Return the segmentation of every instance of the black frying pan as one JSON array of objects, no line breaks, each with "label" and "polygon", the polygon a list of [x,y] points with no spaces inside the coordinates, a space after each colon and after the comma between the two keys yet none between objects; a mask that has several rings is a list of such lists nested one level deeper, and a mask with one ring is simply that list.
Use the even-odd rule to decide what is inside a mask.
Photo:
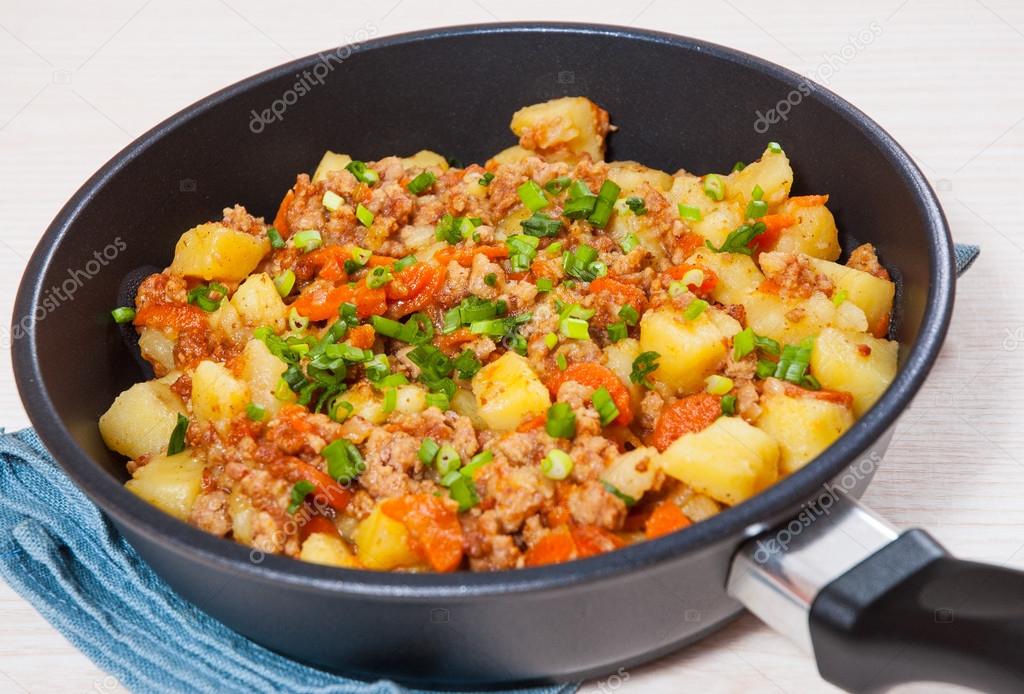
[{"label": "black frying pan", "polygon": [[[1024,624],[1024,581],[1017,573],[952,560],[920,530],[898,536],[852,503],[870,479],[895,422],[919,388],[937,355],[949,322],[954,292],[952,246],[942,210],[918,168],[884,131],[841,98],[785,69],[719,46],[652,32],[598,26],[521,24],[452,28],[391,37],[304,58],[234,85],[184,110],[131,144],[87,182],[57,216],[34,254],[19,293],[14,318],[14,367],[27,410],[46,446],[149,563],[182,595],[246,636],[292,657],[346,673],[429,685],[471,686],[559,680],[590,676],[657,657],[703,637],[739,613],[742,603],[813,651],[823,676],[843,687],[859,691],[913,678],[962,682],[992,690],[1019,691],[1024,687],[1024,659],[1015,657]],[[508,116],[520,106],[568,94],[584,94],[608,110],[621,130],[611,137],[609,158],[634,159],[662,169],[722,170],[761,151],[767,140],[781,141],[793,161],[799,192],[829,192],[845,248],[870,240],[899,282],[898,307],[893,335],[901,344],[901,367],[895,382],[875,407],[817,460],[764,493],[682,532],[605,555],[568,564],[493,574],[401,575],[326,568],[275,556],[251,556],[249,549],[189,527],[124,491],[124,461],[105,449],[95,423],[117,393],[141,377],[138,366],[109,317],[123,279],[142,266],[167,264],[179,233],[237,201],[268,216],[297,171],[309,171],[328,147],[365,159],[426,148],[478,162],[511,143]],[[70,278],[79,285],[72,301],[54,300],[54,291]],[[775,111],[766,128],[757,115]]]}]

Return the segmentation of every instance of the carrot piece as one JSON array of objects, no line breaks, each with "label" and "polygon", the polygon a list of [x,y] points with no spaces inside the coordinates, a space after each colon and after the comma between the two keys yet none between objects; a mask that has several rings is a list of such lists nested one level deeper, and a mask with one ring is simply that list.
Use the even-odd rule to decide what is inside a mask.
[{"label": "carrot piece", "polygon": [[651,437],[652,443],[660,451],[664,451],[677,439],[684,434],[698,432],[709,426],[722,414],[720,400],[718,396],[703,392],[690,395],[678,400],[662,410]]},{"label": "carrot piece", "polygon": [[[398,298],[391,307],[389,314],[394,318],[398,318],[426,308],[434,303],[446,279],[447,271],[445,267],[423,263],[419,263],[397,274],[396,279],[386,286],[390,289],[396,282],[402,283],[402,288],[396,287],[388,297],[396,297],[402,294],[406,298]],[[403,274],[420,266],[415,275],[410,274],[407,278],[402,278]]]},{"label": "carrot piece", "polygon": [[690,231],[683,234],[677,242],[677,248],[682,252],[684,257],[688,257],[701,248],[705,248],[705,241],[703,237],[695,232]]},{"label": "carrot piece", "polygon": [[565,381],[574,381],[583,385],[596,389],[603,386],[608,390],[619,413],[615,423],[622,425],[627,425],[633,420],[633,415],[629,391],[616,374],[603,365],[592,363],[578,363],[570,366],[564,371],[555,372],[549,379],[547,385],[553,396],[557,397],[558,390]]},{"label": "carrot piece", "polygon": [[796,218],[789,214],[782,213],[762,216],[759,221],[766,225],[765,231],[753,238],[748,245],[755,253],[759,253],[769,250],[775,246],[781,234],[782,230],[796,223]]},{"label": "carrot piece", "polygon": [[136,314],[134,325],[158,328],[163,328],[167,327],[179,330],[199,329],[206,325],[204,314],[202,310],[195,306],[187,304],[175,304],[149,303]]},{"label": "carrot piece", "polygon": [[350,329],[348,333],[347,341],[353,346],[365,349],[371,348],[375,340],[375,331],[373,327],[368,325],[360,325]]},{"label": "carrot piece", "polygon": [[435,338],[435,343],[437,347],[447,354],[452,354],[463,344],[477,339],[477,335],[473,334],[467,327],[461,327],[451,333],[438,335]]},{"label": "carrot piece", "polygon": [[873,336],[880,338],[885,338],[889,332],[890,322],[890,314],[886,313],[880,317],[873,325],[869,326],[870,331]]},{"label": "carrot piece", "polygon": [[528,550],[524,558],[526,567],[532,567],[569,561],[576,556],[577,549],[572,536],[568,529],[564,526],[547,534]]},{"label": "carrot piece", "polygon": [[688,285],[688,289],[698,296],[704,298],[708,297],[717,284],[718,280],[717,274],[709,268],[699,264],[685,263],[681,265],[671,267],[665,272],[671,277],[676,280],[682,280],[686,273],[693,269],[699,269],[704,275],[704,279],[699,286],[693,285]]},{"label": "carrot piece", "polygon": [[611,294],[619,304],[630,304],[638,313],[642,313],[646,302],[646,296],[642,289],[633,285],[608,277],[604,276],[596,279],[589,285],[589,293],[594,294],[605,292]]},{"label": "carrot piece", "polygon": [[471,266],[476,255],[481,254],[491,260],[508,257],[509,251],[506,246],[475,246],[462,248],[447,246],[435,252],[434,258],[440,263],[446,265],[453,260],[465,267]]},{"label": "carrot piece", "polygon": [[663,500],[656,506],[647,520],[644,530],[646,539],[654,539],[691,525],[691,521],[672,500]]},{"label": "carrot piece", "polygon": [[758,291],[770,294],[778,295],[781,289],[780,285],[772,279],[766,279],[760,283],[758,287]]},{"label": "carrot piece", "polygon": [[325,503],[339,513],[345,511],[352,496],[352,492],[342,486],[328,475],[317,468],[295,457],[289,457],[278,460],[268,467],[268,471],[275,477],[281,478],[293,483],[303,480],[309,481],[315,488],[311,498],[317,503]]},{"label": "carrot piece", "polygon": [[806,389],[790,383],[785,383],[784,388],[785,395],[796,398],[800,397],[834,403],[850,408],[853,402],[853,397],[851,393],[826,389],[816,390]]},{"label": "carrot piece", "polygon": [[532,262],[530,269],[531,273],[537,278],[545,278],[557,281],[561,276],[560,271],[561,259],[537,259]]},{"label": "carrot piece", "polygon": [[287,212],[294,198],[294,190],[289,190],[282,200],[273,221],[273,225],[283,238],[287,238],[290,234],[290,228],[287,219]]},{"label": "carrot piece", "polygon": [[340,538],[340,535],[334,523],[329,519],[321,515],[317,515],[310,518],[300,526],[300,539],[304,542],[311,534],[324,534]]},{"label": "carrot piece", "polygon": [[546,423],[546,415],[542,414],[530,419],[525,420],[517,427],[516,431],[522,433],[532,431],[544,427]]},{"label": "carrot piece", "polygon": [[361,318],[383,314],[387,309],[385,289],[371,289],[361,282],[354,289],[346,285],[329,288],[320,283],[313,283],[306,288],[291,306],[301,315],[315,321],[328,320],[337,316],[339,307],[344,303],[354,303],[357,308],[357,315]]},{"label": "carrot piece", "polygon": [[409,531],[414,549],[424,556],[434,570],[440,572],[450,572],[458,568],[462,561],[463,553],[463,535],[457,513],[440,497],[424,493],[386,499],[381,505],[381,511],[390,517],[403,523]]},{"label": "carrot piece", "polygon": [[570,532],[576,546],[578,558],[590,557],[620,548],[626,544],[623,540],[611,532],[597,526],[589,525],[578,525],[571,528]]},{"label": "carrot piece", "polygon": [[789,202],[794,205],[800,207],[810,207],[819,206],[827,204],[830,195],[824,194],[826,195],[812,195],[798,196],[789,198]]}]

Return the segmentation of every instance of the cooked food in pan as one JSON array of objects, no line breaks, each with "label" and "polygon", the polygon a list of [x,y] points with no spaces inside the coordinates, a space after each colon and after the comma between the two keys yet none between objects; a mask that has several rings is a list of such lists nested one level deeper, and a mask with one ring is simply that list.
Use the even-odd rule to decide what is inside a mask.
[{"label": "cooked food in pan", "polygon": [[844,265],[827,195],[790,196],[794,173],[780,144],[770,142],[758,160],[724,174],[665,173],[630,161],[604,162],[609,114],[584,97],[569,97],[522,108],[510,123],[520,142],[485,162],[464,167],[431,152],[366,162],[328,151],[312,175],[299,174],[270,224],[238,205],[182,234],[168,269],[143,281],[133,306],[114,310],[116,321],[133,324],[156,377],[122,392],[99,422],[107,446],[129,458],[130,491],[196,527],[258,549],[327,565],[401,571],[499,570],[579,559],[683,529],[750,497],[811,461],[870,407],[896,375],[897,343],[887,340],[895,287],[870,244],[851,249]]}]

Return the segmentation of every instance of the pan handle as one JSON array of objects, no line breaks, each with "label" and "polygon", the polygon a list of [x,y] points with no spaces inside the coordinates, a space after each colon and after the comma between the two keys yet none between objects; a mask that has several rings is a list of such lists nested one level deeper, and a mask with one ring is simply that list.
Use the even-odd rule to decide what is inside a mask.
[{"label": "pan handle", "polygon": [[912,530],[899,534],[853,499],[836,492],[826,509],[805,507],[795,521],[746,542],[734,559],[728,582],[728,592],[773,627],[794,639],[814,656],[821,676],[851,693],[881,691],[902,682],[939,681],[973,687],[988,692],[1024,692],[1024,572],[952,558],[926,531]]}]

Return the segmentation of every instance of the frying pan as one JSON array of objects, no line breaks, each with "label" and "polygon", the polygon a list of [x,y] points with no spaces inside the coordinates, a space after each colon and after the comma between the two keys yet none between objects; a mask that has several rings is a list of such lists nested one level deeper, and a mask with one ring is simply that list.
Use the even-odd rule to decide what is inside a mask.
[{"label": "frying pan", "polygon": [[[824,678],[854,692],[916,679],[966,683],[992,691],[1022,691],[1024,659],[1015,656],[1024,628],[1024,580],[1017,572],[955,560],[922,530],[898,534],[854,502],[869,481],[887,445],[893,426],[923,382],[946,334],[954,298],[953,252],[947,225],[934,194],[908,155],[873,121],[834,94],[790,71],[736,51],[691,39],[625,28],[564,24],[508,24],[449,28],[383,38],[303,58],[245,80],[194,104],[136,140],[87,181],[57,216],[34,253],[19,292],[14,317],[14,369],[29,416],[55,458],[157,572],[181,595],[249,638],[296,659],[351,675],[390,678],[417,685],[463,687],[536,683],[587,677],[647,661],[708,635],[746,607],[811,651]],[[899,285],[892,337],[902,344],[899,375],[874,408],[813,462],[760,495],[676,534],[589,559],[559,565],[487,574],[405,575],[330,568],[257,553],[179,522],[124,490],[124,461],[104,448],[95,422],[116,395],[143,375],[109,314],[124,281],[142,267],[167,265],[179,233],[237,201],[268,217],[298,171],[309,171],[326,148],[365,159],[428,148],[467,161],[480,161],[512,143],[506,122],[517,107],[565,95],[586,95],[608,110],[620,129],[610,139],[609,159],[633,159],[661,169],[722,170],[761,151],[768,140],[782,141],[795,169],[797,192],[829,192],[845,249],[872,242]]]}]

